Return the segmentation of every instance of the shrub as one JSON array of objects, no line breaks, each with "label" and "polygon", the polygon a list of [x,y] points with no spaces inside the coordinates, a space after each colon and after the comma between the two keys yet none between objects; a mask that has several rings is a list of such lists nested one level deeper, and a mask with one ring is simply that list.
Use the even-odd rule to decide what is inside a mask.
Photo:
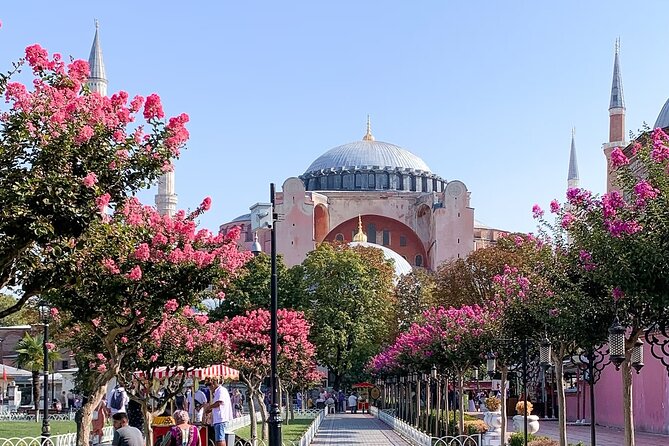
[{"label": "shrub", "polygon": [[[521,432],[514,432],[510,437],[509,442],[509,446],[524,446],[524,434]],[[546,438],[544,437],[538,437],[532,434],[528,434],[528,446],[531,442],[536,440]]]},{"label": "shrub", "polygon": [[477,434],[486,432],[488,428],[487,424],[483,420],[478,419],[474,420],[465,420],[464,424],[465,432],[469,435]]},{"label": "shrub", "polygon": [[485,399],[485,405],[488,410],[494,412],[500,409],[501,405],[501,403],[499,399],[494,397],[490,397]]},{"label": "shrub", "polygon": [[528,446],[559,446],[559,441],[553,440],[546,437],[540,437],[532,441],[528,441]]},{"label": "shrub", "polygon": [[[519,415],[524,415],[525,413],[524,409],[525,407],[525,402],[523,401],[519,401],[516,405],[515,407],[516,411]],[[527,404],[527,415],[531,414],[533,407],[532,403],[528,401]]]}]

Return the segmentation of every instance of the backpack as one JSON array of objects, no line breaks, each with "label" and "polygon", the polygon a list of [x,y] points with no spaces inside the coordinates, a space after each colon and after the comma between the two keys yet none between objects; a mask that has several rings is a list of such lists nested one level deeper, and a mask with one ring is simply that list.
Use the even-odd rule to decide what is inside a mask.
[{"label": "backpack", "polygon": [[123,402],[124,398],[123,391],[118,389],[115,389],[112,395],[110,402],[110,407],[115,410],[119,410],[123,408]]}]

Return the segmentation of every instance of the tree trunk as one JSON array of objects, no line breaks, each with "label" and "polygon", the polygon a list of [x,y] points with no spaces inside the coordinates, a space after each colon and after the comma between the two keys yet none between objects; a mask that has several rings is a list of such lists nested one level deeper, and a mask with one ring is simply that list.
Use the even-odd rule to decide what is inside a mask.
[{"label": "tree trunk", "polygon": [[623,405],[624,419],[624,446],[635,446],[634,418],[633,411],[633,386],[631,360],[631,354],[639,334],[640,330],[634,329],[630,338],[626,340],[625,351],[625,359],[621,365]]},{"label": "tree trunk", "polygon": [[465,435],[464,426],[464,379],[463,372],[459,372],[457,376],[458,376],[459,401],[459,409],[458,427],[460,435]]},{"label": "tree trunk", "polygon": [[258,394],[258,400],[259,408],[261,413],[262,425],[262,439],[267,441],[269,437],[268,430],[268,409],[264,401],[264,395],[261,391]]},{"label": "tree trunk", "polygon": [[[39,403],[40,395],[40,388],[39,371],[33,370],[32,373],[32,393],[33,399],[36,418],[35,419],[37,423],[39,420],[39,413],[40,407]],[[45,397],[46,399],[46,394]]]},{"label": "tree trunk", "polygon": [[152,410],[148,406],[148,402],[146,398],[140,402],[143,416],[144,420],[144,427],[143,425],[145,440],[146,438],[146,444],[150,446],[154,444],[153,432],[151,427],[153,418],[154,418]]},{"label": "tree trunk", "polygon": [[78,431],[77,446],[89,446],[90,435],[92,416],[93,411],[97,408],[106,393],[106,382],[104,385],[100,385],[91,395],[87,402],[81,407],[81,427]]},{"label": "tree trunk", "polygon": [[507,411],[506,390],[508,374],[508,367],[504,366],[500,366],[501,377],[501,381],[500,385],[501,389],[500,401],[501,421],[501,444],[506,445],[507,420],[507,416],[506,415]]},{"label": "tree trunk", "polygon": [[558,419],[559,441],[560,446],[567,446],[566,417],[566,401],[564,387],[563,360],[565,353],[565,349],[563,344],[560,344],[559,349],[557,354],[553,354],[553,361],[555,365],[555,379],[558,396]]}]

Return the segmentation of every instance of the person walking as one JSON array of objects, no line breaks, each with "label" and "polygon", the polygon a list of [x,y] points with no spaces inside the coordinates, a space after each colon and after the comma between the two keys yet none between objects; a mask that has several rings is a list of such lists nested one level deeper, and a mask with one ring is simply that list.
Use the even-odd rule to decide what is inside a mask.
[{"label": "person walking", "polygon": [[123,386],[117,384],[113,390],[108,394],[106,404],[110,415],[112,416],[117,413],[126,413],[126,407],[129,401],[129,398]]},{"label": "person walking", "polygon": [[223,386],[217,378],[212,378],[209,382],[209,387],[210,391],[213,395],[212,401],[207,410],[212,412],[212,423],[214,430],[215,446],[226,446],[225,435],[225,431],[227,424],[233,417],[233,410],[228,390]]},{"label": "person walking", "polygon": [[354,391],[348,398],[348,405],[351,412],[353,414],[357,413],[357,402],[358,398],[355,394]]}]

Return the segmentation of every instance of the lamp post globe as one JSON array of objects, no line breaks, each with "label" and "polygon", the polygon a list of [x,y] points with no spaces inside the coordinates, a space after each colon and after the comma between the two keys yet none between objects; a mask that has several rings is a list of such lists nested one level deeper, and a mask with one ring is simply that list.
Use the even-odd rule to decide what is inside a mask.
[{"label": "lamp post globe", "polygon": [[494,377],[496,368],[496,360],[495,356],[493,352],[489,352],[486,357],[486,362],[487,372],[488,376],[492,379]]}]

